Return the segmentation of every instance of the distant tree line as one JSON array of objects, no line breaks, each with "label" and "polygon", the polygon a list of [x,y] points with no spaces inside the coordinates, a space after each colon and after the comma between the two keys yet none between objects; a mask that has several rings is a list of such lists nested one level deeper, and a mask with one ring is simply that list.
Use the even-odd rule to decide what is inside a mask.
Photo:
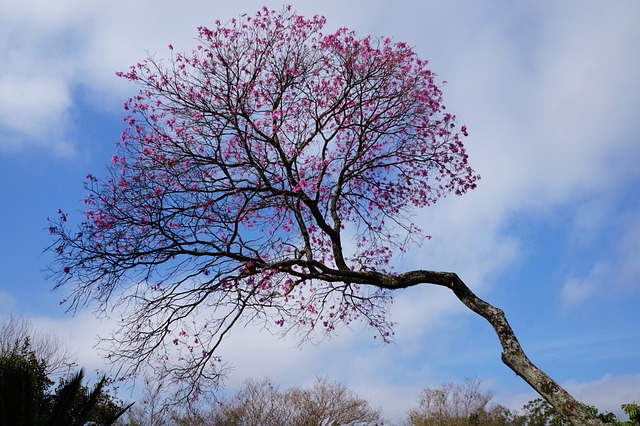
[{"label": "distant tree line", "polygon": [[[476,378],[466,379],[465,384],[458,384],[448,383],[436,388],[427,388],[422,391],[418,400],[418,406],[410,411],[405,425],[412,426],[461,426],[465,425],[494,426],[510,425],[517,426],[563,426],[571,424],[547,402],[540,398],[528,402],[518,411],[511,410],[499,404],[489,404],[493,397],[493,392],[480,390],[480,380]],[[629,417],[629,421],[622,421],[612,412],[601,412],[595,407],[585,406],[604,423],[620,426],[640,425],[640,407],[636,402],[628,404],[623,404],[622,409]]]},{"label": "distant tree line", "polygon": [[[309,388],[294,387],[282,390],[269,379],[247,380],[233,395],[185,407],[171,405],[172,398],[166,398],[162,383],[145,380],[143,397],[134,403],[126,403],[115,396],[114,381],[104,375],[91,387],[83,383],[84,376],[83,369],[72,373],[68,350],[51,334],[37,333],[27,320],[10,317],[0,322],[0,425],[70,426],[107,425],[132,426],[203,426],[208,425],[231,426],[279,426],[390,425],[380,410],[339,383],[325,378],[317,378],[314,384]],[[562,426],[571,424],[547,402],[539,398],[529,402],[519,411],[511,410],[499,404],[492,404],[493,392],[481,389],[479,378],[469,378],[462,384],[447,383],[435,388],[425,388],[419,396],[416,407],[410,410],[402,424],[406,426],[500,426],[504,425],[525,426]],[[634,402],[621,405],[630,420],[621,420],[612,412],[600,412],[594,407],[586,407],[603,422],[616,426],[640,425],[640,406]],[[56,384],[51,377],[63,374],[66,366],[66,375],[61,376]]]},{"label": "distant tree line", "polygon": [[189,410],[166,406],[155,391],[149,392],[128,414],[129,423],[123,423],[129,426],[153,425],[158,426],[178,425],[201,426],[209,425],[226,426],[272,426],[289,425],[293,426],[372,425],[389,425],[383,418],[380,409],[372,408],[368,402],[354,394],[343,385],[323,378],[318,378],[310,388],[293,387],[282,391],[278,386],[266,378],[261,380],[247,380],[232,396],[219,399]]}]

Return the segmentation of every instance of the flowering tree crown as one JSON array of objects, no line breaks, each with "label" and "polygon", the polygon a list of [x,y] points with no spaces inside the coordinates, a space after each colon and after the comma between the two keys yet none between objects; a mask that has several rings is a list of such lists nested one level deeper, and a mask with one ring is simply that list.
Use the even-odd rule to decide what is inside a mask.
[{"label": "flowering tree crown", "polygon": [[114,339],[124,360],[150,360],[160,352],[166,361],[166,341],[186,349],[180,365],[171,369],[182,377],[202,377],[221,340],[236,321],[262,319],[285,330],[334,329],[336,325],[364,317],[386,341],[391,333],[385,314],[390,299],[388,291],[367,278],[375,274],[390,274],[392,255],[405,251],[421,234],[411,221],[411,209],[430,205],[449,193],[462,194],[475,187],[478,177],[471,168],[461,138],[468,134],[442,106],[442,92],[428,66],[405,44],[385,39],[361,38],[345,28],[323,35],[324,17],[306,19],[287,9],[279,12],[264,8],[259,13],[198,30],[198,46],[189,54],[176,53],[170,44],[170,58],[165,61],[151,57],[119,75],[142,86],[140,92],[125,103],[127,125],[110,168],[110,177],[101,179],[88,175],[85,217],[78,231],[69,231],[64,213],[52,225],[57,256],[55,272],[58,284],[73,282],[73,308],[88,300],[134,302],[135,309],[126,310],[123,330]]}]

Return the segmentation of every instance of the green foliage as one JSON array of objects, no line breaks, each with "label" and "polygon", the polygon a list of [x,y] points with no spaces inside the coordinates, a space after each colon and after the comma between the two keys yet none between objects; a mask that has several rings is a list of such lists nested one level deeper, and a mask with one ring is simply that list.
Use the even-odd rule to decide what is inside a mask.
[{"label": "green foliage", "polygon": [[567,423],[566,422],[549,403],[541,398],[537,398],[528,402],[523,408],[524,416],[527,426],[543,426],[548,425],[561,426]]},{"label": "green foliage", "polygon": [[68,379],[62,381],[56,389],[52,390],[53,381],[46,375],[47,367],[47,360],[38,357],[31,347],[29,337],[24,337],[21,341],[17,341],[13,347],[4,347],[0,353],[0,425],[67,426],[82,426],[87,424],[105,426],[112,425],[130,406],[122,408],[120,403],[112,398],[104,388],[108,381],[104,376],[90,392],[87,387],[82,385],[83,374],[82,370]]},{"label": "green foliage", "polygon": [[635,402],[627,404],[622,404],[621,407],[625,413],[629,416],[629,422],[626,424],[633,425],[640,425],[640,405]]},{"label": "green foliage", "polygon": [[21,341],[16,341],[13,346],[4,348],[0,354],[0,424],[14,425],[29,424],[38,424],[38,414],[50,404],[50,398],[45,392],[54,383],[46,376],[46,363],[37,357],[31,349],[29,338],[25,338]]},{"label": "green foliage", "polygon": [[85,373],[81,370],[70,378],[62,381],[54,393],[51,415],[52,424],[61,425],[81,426],[87,424],[105,425],[113,425],[117,419],[129,409],[132,404],[124,408],[110,395],[106,391],[105,386],[110,382],[104,375],[91,391],[81,383]]},{"label": "green foliage", "polygon": [[[571,424],[563,417],[547,402],[540,398],[537,399],[530,401],[523,407],[524,415],[523,414],[524,421],[527,426],[563,426]],[[609,424],[617,426],[631,426],[640,425],[640,407],[635,402],[630,404],[622,404],[622,408],[629,416],[629,421],[620,421],[615,414],[611,412],[601,412],[596,408],[592,406],[585,406],[589,411],[605,424]]]}]

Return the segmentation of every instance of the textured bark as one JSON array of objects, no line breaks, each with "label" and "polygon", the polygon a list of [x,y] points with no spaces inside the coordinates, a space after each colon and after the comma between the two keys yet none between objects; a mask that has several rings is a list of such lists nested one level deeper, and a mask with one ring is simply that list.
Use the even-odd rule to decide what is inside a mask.
[{"label": "textured bark", "polygon": [[502,310],[495,307],[477,297],[461,279],[455,273],[426,271],[419,270],[401,274],[390,279],[386,278],[383,286],[389,288],[403,288],[415,285],[429,283],[443,286],[451,289],[458,299],[470,309],[486,319],[496,332],[502,347],[502,361],[519,376],[523,379],[543,397],[561,414],[574,425],[604,425],[601,421],[593,415],[578,401],[574,398],[563,388],[529,360],[518,341]]}]

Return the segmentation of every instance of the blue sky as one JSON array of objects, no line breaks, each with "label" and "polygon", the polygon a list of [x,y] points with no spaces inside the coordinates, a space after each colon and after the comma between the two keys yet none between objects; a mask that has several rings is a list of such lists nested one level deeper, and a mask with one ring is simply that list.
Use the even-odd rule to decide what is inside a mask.
[{"label": "blue sky", "polygon": [[[444,81],[446,106],[469,128],[468,148],[474,168],[483,176],[478,189],[464,196],[448,198],[436,206],[416,212],[416,222],[434,238],[398,261],[397,270],[428,269],[456,271],[483,298],[503,309],[531,359],[581,399],[605,409],[614,409],[621,403],[640,400],[640,180],[640,4],[636,1],[393,1],[291,1],[298,13],[326,15],[329,29],[345,26],[362,34],[382,35],[410,43]],[[0,0],[0,197],[0,314],[23,313],[69,340],[81,363],[92,370],[103,364],[93,347],[97,333],[107,334],[118,318],[98,321],[90,309],[70,316],[58,305],[65,293],[53,293],[42,271],[50,259],[42,251],[49,242],[46,219],[59,209],[80,210],[85,174],[102,174],[121,132],[122,102],[137,89],[114,76],[150,53],[166,55],[168,42],[178,50],[192,50],[197,26],[256,11],[263,3],[189,0],[180,3],[158,0],[96,2],[28,0]],[[335,378],[383,409],[388,418],[399,419],[414,405],[421,388],[476,375],[496,394],[495,401],[516,408],[535,396],[526,385],[500,362],[498,341],[485,321],[469,312],[446,290],[423,286],[398,293],[391,317],[397,322],[397,343],[382,347],[357,325],[316,346],[295,347],[297,342],[251,328],[236,330],[222,354],[236,366],[226,381],[231,390],[246,378],[268,376],[285,386],[311,384],[317,374]]]}]

